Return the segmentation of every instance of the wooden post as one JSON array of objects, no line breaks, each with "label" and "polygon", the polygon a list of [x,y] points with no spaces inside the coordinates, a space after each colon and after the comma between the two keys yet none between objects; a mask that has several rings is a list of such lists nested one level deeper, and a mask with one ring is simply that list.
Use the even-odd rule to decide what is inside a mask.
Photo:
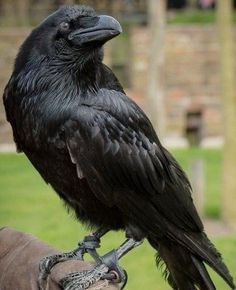
[{"label": "wooden post", "polygon": [[149,56],[147,78],[147,111],[155,129],[157,130],[159,136],[162,137],[164,136],[165,128],[165,115],[164,94],[163,90],[164,84],[163,72],[164,60],[165,27],[166,15],[166,0],[148,0],[149,18],[149,27],[150,39]]},{"label": "wooden post", "polygon": [[204,164],[202,159],[192,159],[190,163],[191,181],[193,190],[193,197],[194,203],[200,216],[203,217],[204,215],[204,201],[205,203],[204,194],[205,185],[204,174]]},{"label": "wooden post", "polygon": [[15,26],[13,25],[17,25],[16,20],[16,15],[14,7],[14,1],[12,0],[8,0],[10,1],[2,1],[1,5],[1,9],[2,15],[0,21],[1,19],[1,24],[6,25],[4,24]]},{"label": "wooden post", "polygon": [[196,2],[198,1],[192,0],[188,0],[187,4],[188,6],[188,8],[193,9],[197,7],[197,3]]},{"label": "wooden post", "polygon": [[233,30],[233,23],[232,18],[233,4],[231,0],[218,0],[218,6],[217,13],[219,36],[220,52],[221,68],[220,66],[221,74],[221,83],[224,118],[224,141],[223,164],[223,218],[230,224],[236,226],[236,209],[235,205],[236,193],[236,98],[234,81],[235,83],[235,72],[234,68],[235,64],[235,58]]},{"label": "wooden post", "polygon": [[17,11],[18,25],[23,26],[27,26],[29,23],[29,8],[30,4],[29,0],[17,0],[15,4],[17,8]]}]

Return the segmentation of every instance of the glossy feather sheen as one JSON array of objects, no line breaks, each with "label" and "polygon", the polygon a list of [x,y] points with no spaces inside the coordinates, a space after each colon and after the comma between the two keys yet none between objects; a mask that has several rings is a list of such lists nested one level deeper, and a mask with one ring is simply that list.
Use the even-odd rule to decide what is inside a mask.
[{"label": "glossy feather sheen", "polygon": [[[130,99],[125,94],[121,86],[111,70],[102,64],[102,48],[97,45],[72,49],[64,38],[54,37],[56,24],[69,19],[77,26],[82,22],[76,22],[76,17],[83,16],[92,17],[96,14],[90,9],[86,14],[86,7],[70,6],[55,13],[43,22],[29,37],[23,45],[16,61],[15,69],[4,93],[4,101],[7,117],[12,126],[14,138],[19,151],[23,151],[47,183],[51,185],[68,206],[73,209],[80,220],[93,227],[107,227],[114,230],[121,229],[136,229],[149,240],[151,245],[159,251],[159,257],[166,263],[168,280],[173,289],[196,289],[196,285],[203,289],[214,289],[214,285],[209,276],[202,262],[206,262],[225,279],[228,284],[233,288],[232,278],[216,250],[203,232],[203,227],[192,201],[190,184],[182,169],[168,151],[162,147],[150,122],[142,110]],[[83,22],[84,27],[89,24],[89,20]],[[42,38],[46,30],[48,37]]]}]

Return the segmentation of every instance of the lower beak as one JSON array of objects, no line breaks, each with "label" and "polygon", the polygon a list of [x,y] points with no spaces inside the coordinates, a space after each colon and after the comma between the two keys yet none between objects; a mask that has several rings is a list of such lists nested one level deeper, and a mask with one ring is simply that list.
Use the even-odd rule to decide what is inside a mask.
[{"label": "lower beak", "polygon": [[82,45],[90,43],[97,42],[103,44],[107,41],[115,37],[121,33],[122,29],[120,23],[114,18],[110,16],[103,15],[99,16],[98,15],[98,20],[95,26],[87,28],[82,28],[77,30],[70,33],[68,37],[70,41],[71,41],[76,45]]}]

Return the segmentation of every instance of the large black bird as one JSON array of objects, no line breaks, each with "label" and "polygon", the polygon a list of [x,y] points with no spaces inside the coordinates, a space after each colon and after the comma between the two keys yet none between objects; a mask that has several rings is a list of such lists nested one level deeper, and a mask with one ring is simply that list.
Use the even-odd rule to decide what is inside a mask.
[{"label": "large black bird", "polygon": [[[191,290],[195,289],[210,290],[216,289],[205,267],[204,262],[214,269],[228,284],[231,288],[235,289],[232,277],[217,251],[204,232],[203,226],[192,201],[190,184],[185,174],[174,158],[161,144],[147,116],[132,100],[128,98],[119,82],[111,70],[103,64],[103,44],[121,32],[121,26],[114,18],[103,15],[98,16],[93,9],[83,6],[63,6],[35,28],[23,44],[16,59],[13,73],[4,91],[4,101],[7,117],[12,126],[14,138],[19,152],[23,151],[47,183],[51,185],[68,206],[74,210],[79,220],[98,230],[95,234],[86,238],[74,252],[44,260],[41,265],[41,281],[53,265],[59,261],[76,256],[81,258],[85,252],[89,252],[96,259],[98,266],[82,283],[84,288],[91,283],[96,275],[101,276],[106,272],[113,270],[123,277],[124,272],[117,264],[117,259],[146,238],[157,251],[157,262],[164,261],[166,268],[166,277],[173,290]],[[96,251],[100,237],[110,230],[125,230],[128,239],[118,250],[99,258]],[[79,273],[67,277],[63,284],[66,289],[76,289],[83,278]]]}]

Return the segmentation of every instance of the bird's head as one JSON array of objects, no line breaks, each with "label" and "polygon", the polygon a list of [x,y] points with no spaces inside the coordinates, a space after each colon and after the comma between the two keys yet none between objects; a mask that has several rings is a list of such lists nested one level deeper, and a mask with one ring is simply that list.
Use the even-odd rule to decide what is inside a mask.
[{"label": "bird's head", "polygon": [[32,61],[39,56],[44,56],[50,59],[62,59],[69,62],[78,60],[83,61],[90,57],[101,57],[101,49],[104,43],[120,34],[122,30],[121,26],[117,20],[110,16],[104,15],[97,15],[95,11],[90,7],[77,5],[71,5],[67,6],[64,6],[46,18],[40,25],[35,28],[23,44],[16,62],[16,70],[18,65],[21,69],[23,65],[30,60]]}]

